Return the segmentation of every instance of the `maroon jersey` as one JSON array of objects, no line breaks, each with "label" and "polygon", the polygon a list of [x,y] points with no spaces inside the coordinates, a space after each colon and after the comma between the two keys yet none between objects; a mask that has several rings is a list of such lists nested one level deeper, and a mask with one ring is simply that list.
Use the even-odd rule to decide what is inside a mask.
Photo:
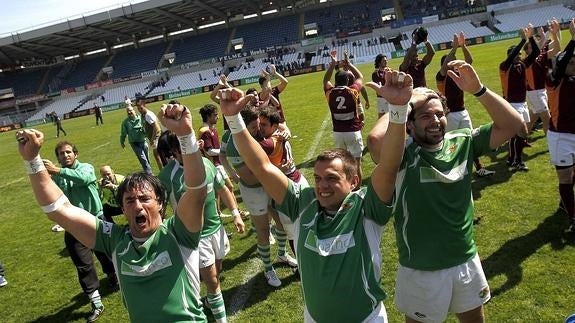
[{"label": "maroon jersey", "polygon": [[[280,98],[279,96],[281,92],[278,88],[277,86],[271,89],[270,96],[274,97],[277,101],[278,101],[279,105],[275,107],[280,116],[280,123],[286,122],[285,121],[285,117],[283,112],[283,108],[281,104]],[[269,99],[264,101],[263,100],[262,101],[259,93],[258,96],[260,101],[259,104],[262,105],[268,105],[269,103]]]},{"label": "maroon jersey", "polygon": [[[386,85],[385,84],[385,73],[387,73],[383,70],[377,69],[372,73],[372,81],[381,85],[382,86]],[[381,97],[378,93],[377,96],[377,97]]]},{"label": "maroon jersey", "polygon": [[513,103],[522,103],[526,101],[526,67],[524,61],[518,61],[513,63],[508,67],[506,67],[505,62],[500,64],[500,78],[503,92],[503,96],[508,102]]},{"label": "maroon jersey", "polygon": [[442,75],[439,71],[436,76],[436,81],[439,92],[443,94],[446,98],[447,102],[447,106],[450,112],[457,112],[465,110],[464,103],[464,93],[456,84],[451,78],[446,75]]},{"label": "maroon jersey", "polygon": [[351,132],[360,131],[362,127],[362,123],[358,116],[359,96],[360,85],[354,83],[351,87],[345,86],[332,87],[326,90],[326,96],[331,113],[334,132]]},{"label": "maroon jersey", "polygon": [[575,134],[575,94],[575,77],[564,77],[559,81],[558,85],[553,83],[548,77],[547,82],[547,86],[548,100],[551,117],[551,121],[548,129],[555,132]]},{"label": "maroon jersey", "polygon": [[527,90],[529,91],[534,90],[545,89],[545,82],[547,75],[549,67],[548,60],[547,51],[545,48],[535,60],[532,64],[528,65],[526,70]]},{"label": "maroon jersey", "polygon": [[213,162],[213,164],[217,166],[221,164],[218,156],[211,156],[207,154],[207,151],[211,149],[220,149],[220,145],[218,133],[217,128],[213,127],[202,126],[199,131],[199,139],[202,139],[204,143],[204,147],[203,150],[204,156]]},{"label": "maroon jersey", "polygon": [[413,86],[414,88],[419,87],[426,87],[425,69],[427,65],[420,59],[416,58],[416,62],[408,67],[406,73],[410,75],[412,77],[413,81]]}]

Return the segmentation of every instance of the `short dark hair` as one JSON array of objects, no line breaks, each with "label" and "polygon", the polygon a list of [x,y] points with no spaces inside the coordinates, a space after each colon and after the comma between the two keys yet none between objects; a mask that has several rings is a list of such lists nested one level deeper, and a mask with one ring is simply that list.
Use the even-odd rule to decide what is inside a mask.
[{"label": "short dark hair", "polygon": [[256,108],[251,106],[247,106],[240,111],[240,113],[246,125],[258,119],[259,115],[259,113],[256,109]]},{"label": "short dark hair", "polygon": [[270,106],[266,106],[266,107],[259,109],[259,116],[268,119],[271,125],[278,125],[281,121],[281,117],[277,109],[273,107]]},{"label": "short dark hair", "polygon": [[61,141],[56,144],[54,152],[55,152],[56,157],[58,157],[58,152],[62,147],[67,145],[68,146],[72,147],[72,150],[77,156],[78,152],[77,148],[73,143],[66,141]]},{"label": "short dark hair", "polygon": [[358,174],[358,166],[356,158],[348,151],[340,148],[335,149],[329,150],[324,151],[318,155],[316,159],[316,163],[320,161],[331,161],[336,159],[340,159],[343,163],[343,169],[346,176],[349,181],[353,176]]},{"label": "short dark hair", "polygon": [[350,77],[351,77],[350,73],[346,71],[341,70],[335,73],[335,80],[336,86],[348,86],[350,82]]},{"label": "short dark hair", "polygon": [[431,90],[435,93],[433,94],[430,92],[425,103],[417,107],[411,102],[409,102],[409,107],[408,120],[412,120],[411,121],[415,120],[415,113],[417,109],[424,105],[429,101],[433,99],[438,99],[442,105],[443,108],[446,113],[448,112],[447,100],[445,96],[439,92]]},{"label": "short dark hair", "polygon": [[171,100],[167,103],[170,104],[179,104],[181,103],[177,100]]},{"label": "short dark hair", "polygon": [[217,112],[217,108],[215,105],[211,104],[207,104],[200,108],[199,112],[202,118],[203,123],[204,122],[207,122],[209,118],[212,114]]},{"label": "short dark hair", "polygon": [[[171,157],[173,157],[172,148],[174,144],[173,140],[177,141],[177,138],[175,134],[168,130],[162,132],[158,140],[157,151],[162,161],[166,161],[166,164],[162,165],[166,167],[167,161]],[[177,146],[179,149],[179,140]]]},{"label": "short dark hair", "polygon": [[249,88],[246,90],[246,94],[256,94],[258,93],[257,89],[253,88]]},{"label": "short dark hair", "polygon": [[123,195],[127,192],[131,190],[137,189],[141,189],[148,184],[151,186],[157,198],[158,202],[162,204],[162,208],[160,212],[163,219],[164,217],[167,205],[166,200],[166,191],[158,178],[152,174],[144,172],[137,172],[126,176],[124,181],[119,185],[118,189],[118,193],[116,196],[116,201],[119,205],[123,207]]}]

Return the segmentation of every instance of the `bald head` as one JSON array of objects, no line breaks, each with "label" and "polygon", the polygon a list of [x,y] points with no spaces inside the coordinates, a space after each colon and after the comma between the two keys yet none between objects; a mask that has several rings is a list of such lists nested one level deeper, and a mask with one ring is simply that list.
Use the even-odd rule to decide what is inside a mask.
[{"label": "bald head", "polygon": [[114,174],[114,173],[110,166],[106,165],[105,165],[100,168],[100,173],[102,178],[110,180],[113,180]]}]

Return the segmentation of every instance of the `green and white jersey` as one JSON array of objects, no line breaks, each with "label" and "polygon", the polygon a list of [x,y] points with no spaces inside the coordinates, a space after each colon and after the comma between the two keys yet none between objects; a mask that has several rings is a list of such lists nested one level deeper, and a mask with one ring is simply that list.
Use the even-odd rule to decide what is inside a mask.
[{"label": "green and white jersey", "polygon": [[[209,236],[218,231],[222,225],[221,220],[217,211],[217,201],[215,191],[222,189],[225,184],[224,180],[211,161],[202,157],[203,162],[207,179],[207,195],[204,206],[204,221],[201,233],[201,238]],[[182,165],[177,160],[173,159],[160,171],[158,176],[165,189],[173,209],[176,210],[177,203],[185,191]]]},{"label": "green and white jersey", "polygon": [[[237,148],[235,145],[232,134],[231,134],[230,130],[226,130],[222,136],[221,145],[220,151],[224,153],[228,162],[230,166],[237,170],[237,169],[246,165]],[[261,187],[261,184],[251,185],[247,184],[240,178],[239,180],[242,185],[253,188],[256,187]]]},{"label": "green and white jersey", "polygon": [[491,123],[476,129],[461,129],[446,133],[442,147],[434,152],[425,149],[408,139],[396,183],[393,212],[400,265],[414,269],[431,271],[449,268],[466,262],[477,253],[475,242],[473,238],[473,226],[474,210],[471,185],[474,159],[490,151],[489,143],[491,134]]},{"label": "green and white jersey", "polygon": [[331,219],[325,215],[316,199],[314,188],[301,186],[289,180],[288,190],[282,204],[277,206],[279,211],[289,216],[294,223],[296,247],[305,307],[316,322],[360,322],[372,312],[386,296],[381,286],[381,253],[379,248],[383,227],[390,218],[390,212],[386,215],[380,210],[391,207],[380,201],[371,184],[349,194],[336,214]]},{"label": "green and white jersey", "polygon": [[163,222],[156,232],[144,242],[139,242],[133,239],[127,226],[121,226],[97,219],[96,241],[94,250],[103,252],[109,256],[113,262],[120,284],[124,302],[131,322],[207,322],[200,301],[199,258],[198,246],[199,240],[199,232],[193,233],[189,232],[177,216],[173,216]]}]

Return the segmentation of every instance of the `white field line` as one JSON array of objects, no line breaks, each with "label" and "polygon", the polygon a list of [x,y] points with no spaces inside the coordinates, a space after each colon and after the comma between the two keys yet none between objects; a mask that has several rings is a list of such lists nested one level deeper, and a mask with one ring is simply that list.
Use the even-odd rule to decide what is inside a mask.
[{"label": "white field line", "polygon": [[23,181],[25,178],[26,177],[22,177],[18,178],[9,182],[4,184],[5,185],[0,186],[0,189],[2,189],[16,183]]},{"label": "white field line", "polygon": [[[233,320],[233,316],[242,309],[243,309],[251,293],[255,277],[261,270],[261,260],[257,257],[250,259],[246,270],[242,279],[241,285],[229,301],[226,301],[226,312],[229,313],[228,319],[231,323]],[[312,144],[306,155],[305,159],[306,161],[317,155],[316,150],[320,142],[329,123],[330,117],[330,113],[327,113],[322,123],[318,132],[317,132]]]},{"label": "white field line", "polygon": [[110,142],[109,141],[102,144],[92,148],[91,150],[90,148],[90,151],[94,151],[99,149],[108,145],[110,145]]}]

